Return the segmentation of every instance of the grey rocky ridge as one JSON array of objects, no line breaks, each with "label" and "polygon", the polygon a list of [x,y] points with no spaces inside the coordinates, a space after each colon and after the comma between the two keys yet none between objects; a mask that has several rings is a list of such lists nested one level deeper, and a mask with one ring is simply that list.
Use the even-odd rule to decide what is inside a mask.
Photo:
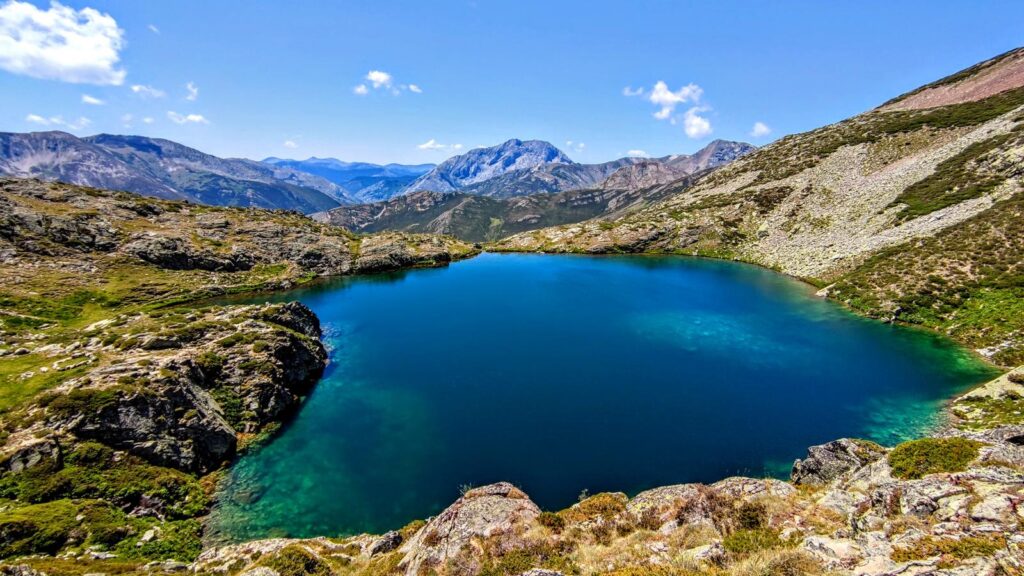
[{"label": "grey rocky ridge", "polygon": [[[676,155],[653,159],[625,158],[601,164],[566,163],[562,154],[549,154],[554,160],[502,173],[452,191],[411,191],[386,201],[340,207],[312,215],[316,220],[341,226],[353,232],[372,232],[388,230],[450,234],[469,241],[494,241],[510,234],[556,225],[574,223],[594,218],[610,220],[655,201],[677,194],[691,182],[693,176],[726,164],[754,150],[749,144],[716,140],[692,155]],[[496,152],[482,156],[473,152],[458,158],[458,165],[462,167],[491,162],[504,156]],[[506,156],[510,153],[510,142],[500,146]]]},{"label": "grey rocky ridge", "polygon": [[165,139],[104,134],[82,138],[63,132],[52,131],[21,134],[0,132],[0,175],[31,177],[109,189],[128,191],[154,197],[208,204],[290,209],[306,213],[324,210],[354,201],[343,188],[323,178],[300,170],[242,159],[222,159]]}]

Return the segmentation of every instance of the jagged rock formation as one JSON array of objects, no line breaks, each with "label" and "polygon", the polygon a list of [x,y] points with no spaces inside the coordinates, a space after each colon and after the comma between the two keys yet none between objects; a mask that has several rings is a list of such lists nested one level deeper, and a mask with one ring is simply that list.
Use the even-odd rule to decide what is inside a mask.
[{"label": "jagged rock formation", "polygon": [[[1024,152],[1024,49],[1018,49],[851,119],[802,134],[788,136],[703,177],[696,184],[655,203],[611,221],[604,219],[516,234],[498,243],[498,250],[600,253],[645,252],[694,254],[737,259],[761,264],[827,286],[827,294],[870,316],[923,324],[943,331],[1005,366],[1024,362],[1024,315],[1001,303],[1021,298],[1020,266],[1024,258],[1024,231],[1020,226]],[[991,305],[1009,311],[1005,322],[995,328],[979,311]],[[940,92],[943,106],[924,108]]]},{"label": "jagged rock formation", "polygon": [[329,209],[353,201],[341,187],[320,177],[284,166],[277,166],[241,159],[222,159],[164,139],[102,134],[81,139],[61,131],[20,134],[0,132],[0,174],[21,177],[32,177],[94,187],[133,192],[153,197],[207,204],[288,209],[308,213]]},{"label": "jagged rock formation", "polygon": [[450,192],[491,179],[506,173],[554,163],[561,164],[573,164],[572,160],[559,150],[549,143],[536,140],[523,141],[516,139],[511,139],[500,145],[486,148],[478,148],[461,155],[450,158],[416,180],[406,188],[406,192],[424,191]]}]

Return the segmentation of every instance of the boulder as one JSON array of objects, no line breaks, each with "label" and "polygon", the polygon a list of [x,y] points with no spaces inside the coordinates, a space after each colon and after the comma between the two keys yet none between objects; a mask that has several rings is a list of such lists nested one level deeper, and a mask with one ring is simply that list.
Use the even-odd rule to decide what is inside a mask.
[{"label": "boulder", "polygon": [[408,575],[416,575],[440,566],[463,550],[465,546],[474,541],[503,536],[511,536],[525,530],[535,522],[540,513],[539,508],[521,491],[510,483],[503,482],[470,490],[449,507],[431,520],[399,549],[405,556],[399,566]]},{"label": "boulder", "polygon": [[808,448],[808,456],[804,459],[795,461],[791,473],[791,479],[794,484],[819,485],[827,484],[847,472],[858,469],[877,460],[886,454],[885,449],[872,442],[855,439],[844,438]]}]

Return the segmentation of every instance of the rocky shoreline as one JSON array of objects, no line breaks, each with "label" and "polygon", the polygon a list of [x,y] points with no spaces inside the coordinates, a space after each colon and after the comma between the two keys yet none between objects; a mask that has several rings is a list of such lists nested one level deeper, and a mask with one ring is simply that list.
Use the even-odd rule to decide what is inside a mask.
[{"label": "rocky shoreline", "polygon": [[[790,481],[733,477],[709,485],[685,484],[650,489],[630,498],[620,493],[597,493],[560,512],[542,512],[525,493],[507,482],[471,489],[437,516],[381,536],[363,535],[345,539],[271,539],[206,550],[190,568],[197,573],[267,576],[290,573],[299,564],[310,574],[528,574],[532,576],[582,574],[787,574],[940,575],[1014,574],[1024,568],[1024,535],[1018,532],[1024,513],[1024,426],[1013,424],[975,430],[970,421],[959,417],[959,424],[939,436],[908,442],[891,449],[863,440],[843,439],[810,448],[806,457],[795,462]],[[956,401],[954,408],[980,394],[1024,393],[1024,387],[1009,378],[1024,380],[1024,370],[1004,376]]]}]

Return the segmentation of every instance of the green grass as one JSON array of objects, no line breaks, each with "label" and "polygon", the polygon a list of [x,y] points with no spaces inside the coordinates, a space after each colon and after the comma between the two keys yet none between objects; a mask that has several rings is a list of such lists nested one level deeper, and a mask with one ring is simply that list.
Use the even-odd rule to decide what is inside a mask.
[{"label": "green grass", "polygon": [[980,197],[990,193],[1007,179],[1004,175],[983,173],[975,166],[985,155],[1004,146],[1015,134],[1011,133],[995,136],[983,141],[972,144],[958,154],[940,163],[933,174],[906,188],[889,206],[904,206],[898,216],[903,220],[909,220],[967,200]]},{"label": "green grass", "polygon": [[1024,425],[1024,398],[1013,392],[1008,392],[997,397],[971,397],[958,400],[951,408],[952,413],[962,420],[956,424],[960,429],[974,430],[983,430],[1005,425]]},{"label": "green grass", "polygon": [[0,497],[10,498],[29,503],[42,503],[70,498],[79,499],[104,499],[123,506],[136,506],[144,496],[158,499],[166,503],[165,514],[172,519],[185,519],[198,516],[207,510],[209,502],[198,480],[186,473],[149,464],[134,455],[115,458],[112,450],[97,442],[83,442],[66,456],[63,465],[41,464],[20,472],[6,474],[0,477]]},{"label": "green grass", "polygon": [[937,556],[946,556],[962,560],[979,557],[990,557],[1006,546],[1005,538],[999,534],[994,536],[967,536],[957,539],[948,538],[942,539],[931,536],[927,536],[911,546],[896,548],[892,555],[892,559],[896,562],[902,563],[931,558]]},{"label": "green grass", "polygon": [[766,528],[755,528],[751,529],[740,529],[728,535],[721,541],[727,551],[738,554],[750,553],[773,549],[791,547],[793,543],[783,539],[778,531]]},{"label": "green grass", "polygon": [[955,437],[953,438],[927,438],[909,441],[899,445],[890,452],[888,459],[894,477],[905,479],[918,479],[930,474],[956,472],[965,470],[968,464],[978,457],[978,451],[982,444],[978,441]]}]

